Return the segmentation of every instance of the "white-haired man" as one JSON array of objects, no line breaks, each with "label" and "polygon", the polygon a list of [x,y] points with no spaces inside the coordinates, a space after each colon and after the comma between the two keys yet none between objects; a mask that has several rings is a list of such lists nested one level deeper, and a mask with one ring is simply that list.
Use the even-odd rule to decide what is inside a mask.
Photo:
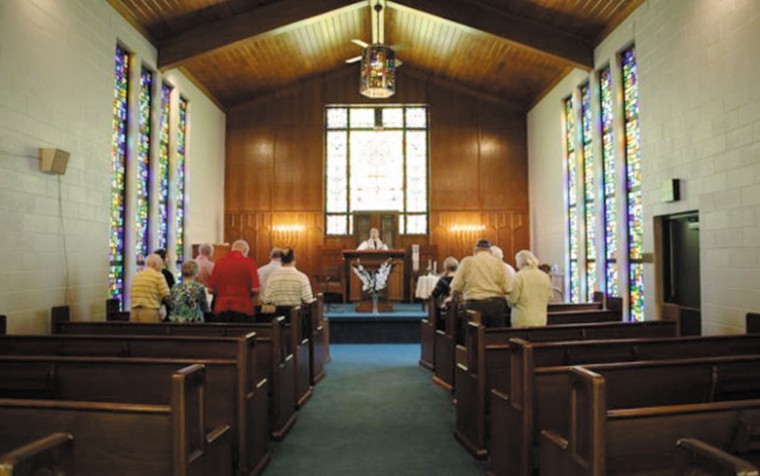
[{"label": "white-haired man", "polygon": [[256,263],[248,257],[249,247],[248,243],[243,240],[239,240],[234,242],[228,255],[222,258],[218,259],[208,283],[208,288],[214,295],[214,313],[217,321],[228,322],[252,322],[254,313],[254,298],[260,287]]},{"label": "white-haired man", "polygon": [[171,307],[170,289],[162,272],[164,265],[164,259],[156,253],[148,255],[144,268],[132,280],[130,292],[130,322],[160,322],[160,308],[163,303]]},{"label": "white-haired man", "polygon": [[552,295],[551,279],[546,273],[538,268],[539,260],[529,250],[521,250],[516,255],[516,263],[519,270],[515,277],[513,291],[507,297],[512,309],[512,327],[521,327],[541,326],[547,324],[547,311],[548,303]]},{"label": "white-haired man", "polygon": [[283,266],[281,261],[283,250],[279,248],[275,247],[269,253],[270,262],[265,265],[258,268],[258,272],[260,285],[260,295],[263,296],[265,292],[268,279],[275,272]]},{"label": "white-haired man", "polygon": [[388,246],[380,240],[380,231],[376,228],[370,228],[370,234],[369,239],[361,243],[357,249],[360,250],[388,250]]},{"label": "white-haired man", "polygon": [[214,252],[214,247],[208,243],[204,243],[199,246],[199,254],[195,259],[199,269],[198,273],[195,279],[195,281],[205,286],[208,286],[208,281],[214,269],[214,262],[211,260]]}]

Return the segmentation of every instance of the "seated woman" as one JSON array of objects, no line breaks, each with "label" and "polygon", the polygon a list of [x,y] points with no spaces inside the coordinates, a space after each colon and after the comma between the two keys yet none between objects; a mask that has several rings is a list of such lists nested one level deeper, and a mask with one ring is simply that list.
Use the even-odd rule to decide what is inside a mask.
[{"label": "seated woman", "polygon": [[431,295],[439,305],[443,305],[448,299],[450,295],[450,285],[455,275],[459,265],[458,260],[452,256],[448,256],[443,262],[444,274],[441,276],[431,294]]},{"label": "seated woman", "polygon": [[516,255],[516,263],[519,270],[515,276],[513,290],[507,296],[508,302],[512,308],[511,319],[512,327],[521,327],[542,326],[547,324],[547,306],[552,294],[552,289],[550,277],[538,268],[540,262],[529,250],[521,250]]},{"label": "seated woman", "polygon": [[172,291],[172,295],[174,306],[173,310],[169,317],[170,322],[189,323],[200,323],[204,322],[204,313],[209,311],[205,287],[196,281],[200,267],[196,261],[190,259],[183,262],[181,269],[183,280],[181,284],[175,285]]}]

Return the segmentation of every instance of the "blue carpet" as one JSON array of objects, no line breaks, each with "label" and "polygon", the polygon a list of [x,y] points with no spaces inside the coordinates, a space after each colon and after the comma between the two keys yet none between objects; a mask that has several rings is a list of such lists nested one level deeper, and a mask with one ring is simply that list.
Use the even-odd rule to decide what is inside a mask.
[{"label": "blue carpet", "polygon": [[273,444],[273,459],[265,475],[270,476],[316,475],[321,476],[359,475],[384,476],[388,475],[421,476],[433,475],[454,476],[483,475],[484,464],[475,460],[453,438],[454,409],[449,394],[431,384],[431,374],[417,365],[420,350],[419,345],[334,345],[331,350],[333,359],[327,369],[327,378],[319,384],[311,401],[298,414],[298,421],[283,443]]},{"label": "blue carpet", "polygon": [[421,304],[407,303],[393,303],[394,312],[380,312],[377,316],[370,313],[359,313],[355,311],[355,304],[325,304],[324,316],[330,319],[353,318],[366,318],[370,319],[377,318],[415,318],[422,319],[427,317],[427,312],[422,308]]}]

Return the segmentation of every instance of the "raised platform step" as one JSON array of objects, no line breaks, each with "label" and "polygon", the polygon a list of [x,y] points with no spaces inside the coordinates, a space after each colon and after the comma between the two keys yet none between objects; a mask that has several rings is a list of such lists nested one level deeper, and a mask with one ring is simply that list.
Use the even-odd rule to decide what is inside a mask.
[{"label": "raised platform step", "polygon": [[324,315],[330,322],[330,343],[420,343],[420,321],[428,315],[421,304],[403,304],[394,304],[394,311],[375,315],[368,313],[356,313],[354,304],[326,304]]}]

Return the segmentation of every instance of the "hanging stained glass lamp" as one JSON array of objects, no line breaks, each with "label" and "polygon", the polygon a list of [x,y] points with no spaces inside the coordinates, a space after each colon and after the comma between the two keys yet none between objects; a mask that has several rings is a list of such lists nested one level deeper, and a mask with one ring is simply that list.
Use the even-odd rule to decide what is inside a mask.
[{"label": "hanging stained glass lamp", "polygon": [[395,94],[396,81],[395,83],[396,62],[394,50],[385,45],[379,44],[372,44],[363,49],[361,61],[360,94],[366,97],[376,99],[389,98]]}]

